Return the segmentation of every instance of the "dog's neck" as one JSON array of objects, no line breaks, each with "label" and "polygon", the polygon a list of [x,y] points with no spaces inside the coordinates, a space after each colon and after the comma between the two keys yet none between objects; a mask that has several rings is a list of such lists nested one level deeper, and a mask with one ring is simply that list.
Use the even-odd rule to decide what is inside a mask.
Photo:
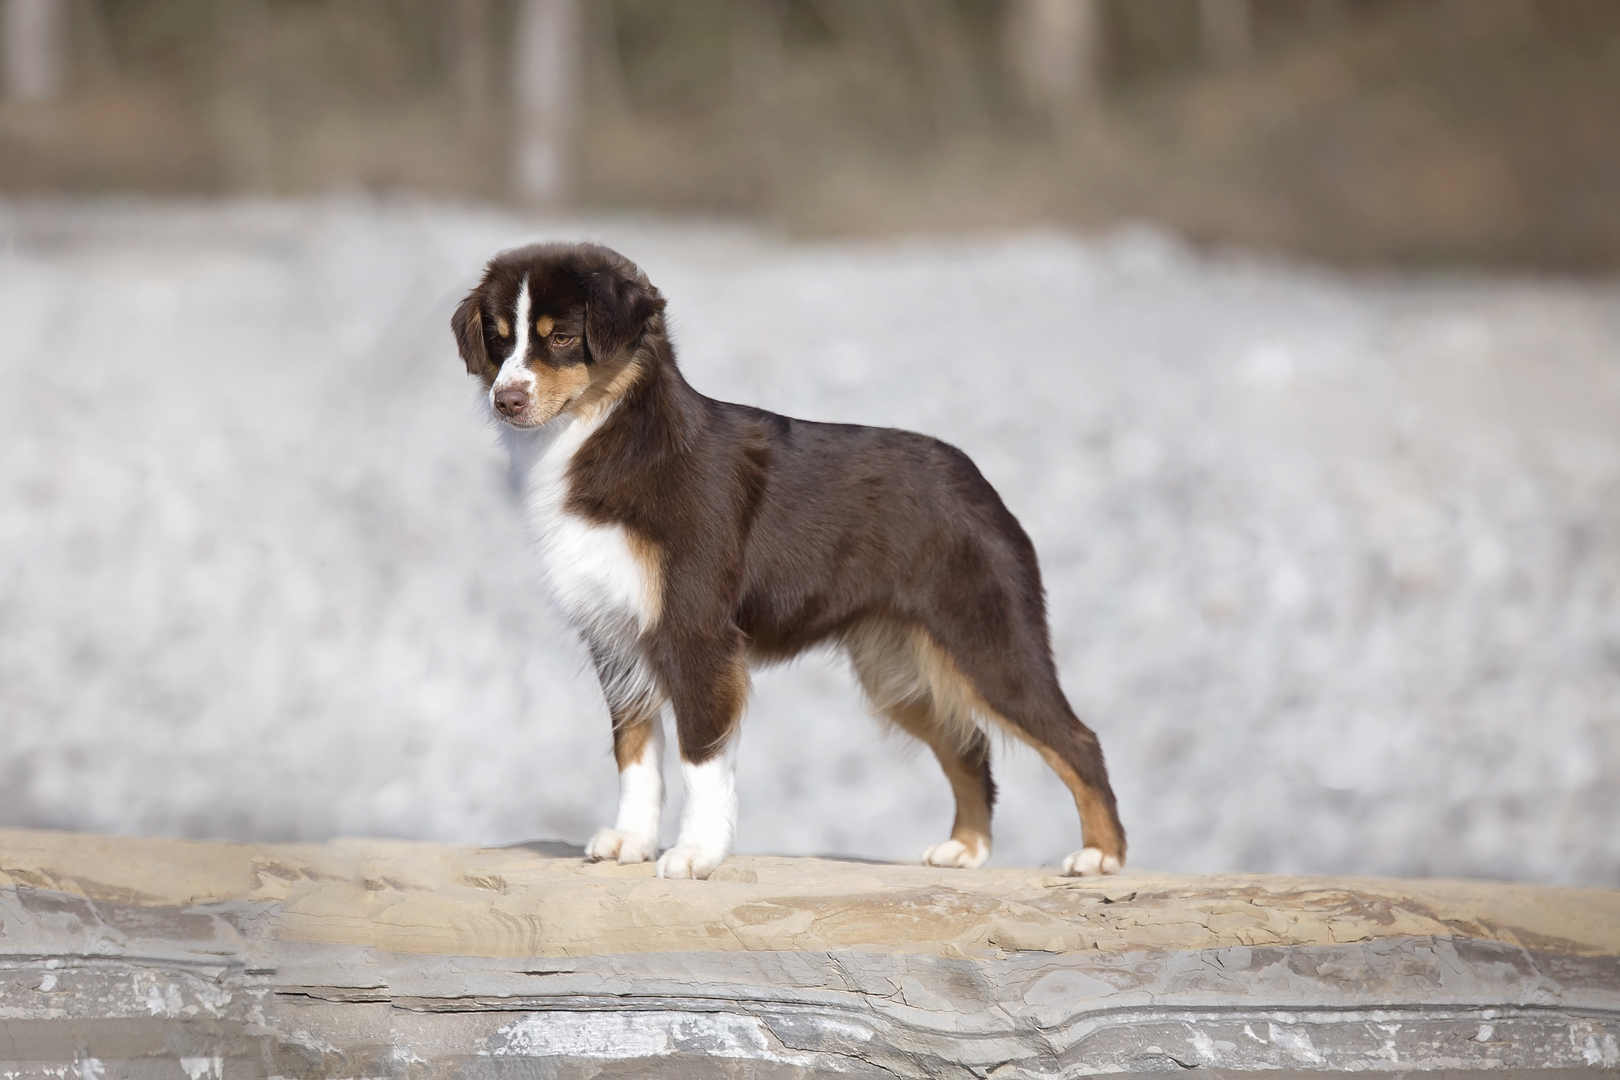
[{"label": "dog's neck", "polygon": [[676,364],[673,347],[664,332],[661,317],[655,317],[634,349],[635,375],[626,381],[624,390],[614,398],[601,426],[612,429],[611,437],[599,441],[613,446],[611,452],[626,456],[628,460],[649,467],[688,452],[707,423],[706,399],[688,384]]}]

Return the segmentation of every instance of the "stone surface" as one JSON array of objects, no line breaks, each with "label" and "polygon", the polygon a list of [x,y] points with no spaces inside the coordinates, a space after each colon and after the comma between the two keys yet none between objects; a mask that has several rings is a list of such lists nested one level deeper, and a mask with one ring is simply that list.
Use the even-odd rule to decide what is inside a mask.
[{"label": "stone surface", "polygon": [[478,849],[391,841],[336,841],[320,845],[248,845],[0,831],[0,1009],[5,1077],[145,1078],[455,1076],[1042,1076],[1176,1070],[1510,1070],[1620,1073],[1620,893],[1499,883],[1150,874],[1078,882],[1033,869],[950,870],[817,859],[734,857],[708,882],[658,881],[649,866],[586,865],[564,844]]}]

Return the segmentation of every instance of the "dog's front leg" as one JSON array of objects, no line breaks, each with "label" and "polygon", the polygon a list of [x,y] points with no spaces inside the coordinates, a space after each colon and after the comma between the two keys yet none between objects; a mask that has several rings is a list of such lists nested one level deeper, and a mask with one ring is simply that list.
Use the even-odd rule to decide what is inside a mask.
[{"label": "dog's front leg", "polygon": [[692,763],[683,756],[682,771],[685,788],[685,802],[677,844],[660,857],[657,868],[658,877],[706,879],[731,852],[734,843],[738,805],[735,782],[735,757],[737,740],[734,733],[722,750],[700,763]]},{"label": "dog's front leg", "polygon": [[671,695],[680,747],[685,794],[685,804],[677,843],[660,857],[656,871],[659,877],[706,879],[731,852],[734,843],[737,815],[735,768],[738,723],[749,685],[746,670],[739,658],[716,665],[698,685],[675,689]]},{"label": "dog's front leg", "polygon": [[620,799],[614,827],[600,829],[591,839],[586,849],[586,857],[593,861],[615,859],[622,864],[647,861],[657,856],[664,791],[662,765],[665,742],[663,724],[655,710],[650,716],[628,722],[615,718],[614,746],[620,774]]}]

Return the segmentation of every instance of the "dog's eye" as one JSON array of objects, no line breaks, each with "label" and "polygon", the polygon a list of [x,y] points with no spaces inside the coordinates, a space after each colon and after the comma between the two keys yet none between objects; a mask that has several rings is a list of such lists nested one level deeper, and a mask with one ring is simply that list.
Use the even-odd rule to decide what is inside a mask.
[{"label": "dog's eye", "polygon": [[553,346],[564,347],[570,344],[575,340],[573,336],[562,334],[553,334],[550,340]]}]

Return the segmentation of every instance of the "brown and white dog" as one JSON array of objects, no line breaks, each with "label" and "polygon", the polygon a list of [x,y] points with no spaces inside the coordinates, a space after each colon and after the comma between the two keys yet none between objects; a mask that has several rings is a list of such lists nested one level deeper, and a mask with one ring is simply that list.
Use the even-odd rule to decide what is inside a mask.
[{"label": "brown and white dog", "polygon": [[940,441],[905,431],[808,422],[707,398],[688,385],[676,365],[659,293],[632,262],[602,246],[547,244],[498,254],[452,318],[466,370],[480,378],[507,447],[548,586],[589,647],[611,714],[621,786],[617,823],[590,839],[588,858],[638,862],[656,857],[663,797],[661,708],[672,706],[687,796],[677,844],[657,860],[659,876],[706,878],[733,849],[736,815],[734,739],[749,688],[749,664],[785,660],[823,642],[843,646],[875,711],[934,750],[955,792],[956,815],[951,837],[922,855],[931,866],[978,867],[989,857],[994,795],[986,728],[992,724],[1032,745],[1071,789],[1086,845],[1063,862],[1066,874],[1116,873],[1125,858],[1125,840],[1097,738],[1073,713],[1055,676],[1036,554],[1023,529],[965,454]]}]

